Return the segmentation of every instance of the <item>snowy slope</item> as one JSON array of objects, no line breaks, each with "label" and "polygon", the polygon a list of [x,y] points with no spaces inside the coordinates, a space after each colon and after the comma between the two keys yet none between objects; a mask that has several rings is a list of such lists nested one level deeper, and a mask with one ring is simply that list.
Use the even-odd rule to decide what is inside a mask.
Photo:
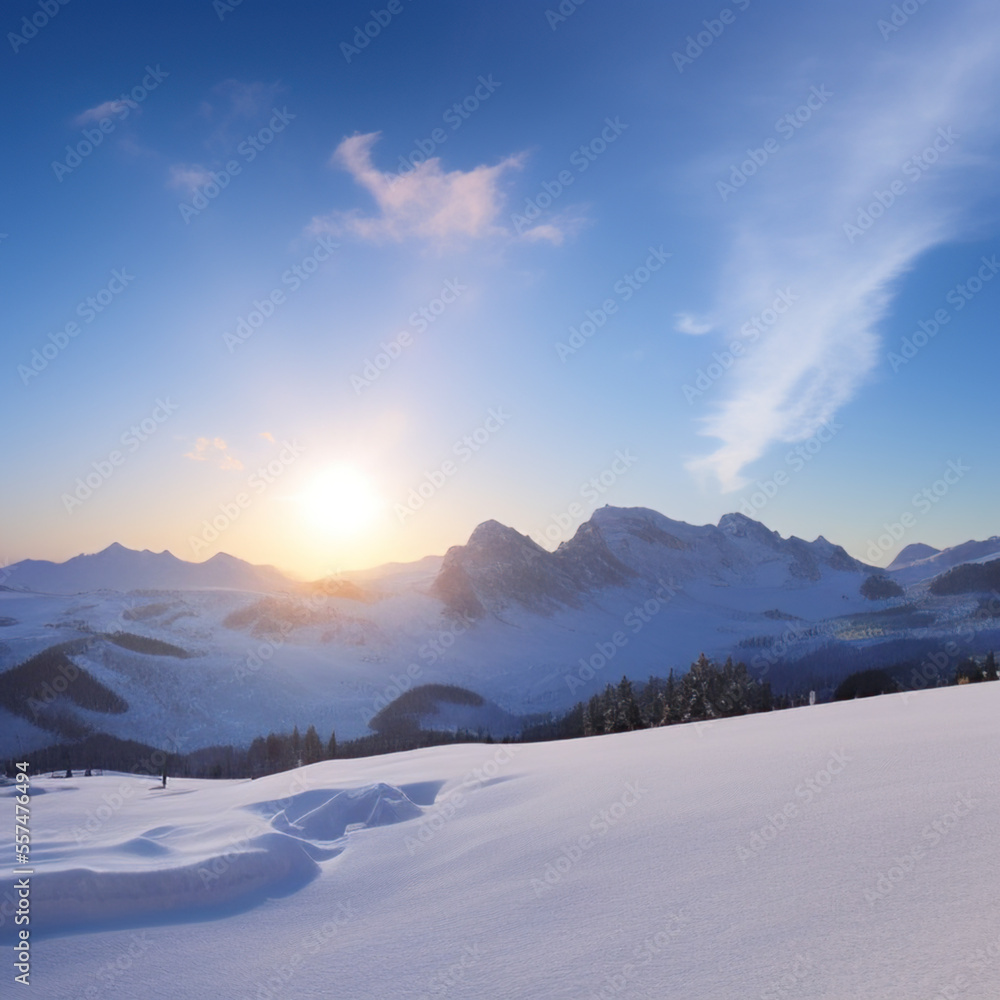
[{"label": "snowy slope", "polygon": [[[165,791],[148,778],[37,779],[32,807],[33,852],[32,996],[44,999],[115,996],[128,1000],[342,997],[564,998],[665,997],[914,1000],[942,996],[992,1000],[1000,993],[1000,931],[995,840],[1000,821],[995,764],[1000,748],[1000,684],[984,684],[569,742],[519,746],[455,746],[362,760],[330,762],[252,782],[171,781]],[[0,848],[0,869],[9,872],[13,852],[6,840]],[[9,789],[0,789],[0,811],[12,815]]]}]

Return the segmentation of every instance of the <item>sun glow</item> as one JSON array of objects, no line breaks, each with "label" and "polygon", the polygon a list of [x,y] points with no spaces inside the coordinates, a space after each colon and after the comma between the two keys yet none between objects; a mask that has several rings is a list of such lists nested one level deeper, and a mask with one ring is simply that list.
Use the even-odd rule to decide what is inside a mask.
[{"label": "sun glow", "polygon": [[355,468],[348,466],[334,466],[319,472],[298,497],[303,516],[312,526],[328,535],[343,538],[360,534],[371,527],[386,507],[385,501],[379,496],[369,479]]}]

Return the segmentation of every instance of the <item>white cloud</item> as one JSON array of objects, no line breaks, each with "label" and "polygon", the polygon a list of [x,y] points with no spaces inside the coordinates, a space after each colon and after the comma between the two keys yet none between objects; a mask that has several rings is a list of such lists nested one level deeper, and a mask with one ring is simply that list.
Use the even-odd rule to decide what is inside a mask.
[{"label": "white cloud", "polygon": [[707,333],[714,329],[714,325],[700,320],[688,313],[677,313],[675,316],[675,331],[690,335],[702,335]]},{"label": "white cloud", "polygon": [[539,242],[546,241],[560,247],[567,238],[571,238],[577,235],[590,221],[579,207],[573,206],[562,212],[550,216],[548,220],[522,232],[520,239],[529,242]]},{"label": "white cloud", "polygon": [[[975,203],[979,188],[969,174],[984,161],[979,149],[996,140],[1000,123],[993,103],[1000,67],[1000,34],[985,5],[969,2],[949,13],[949,30],[936,33],[931,43],[919,49],[920,38],[893,38],[892,45],[912,45],[907,52],[884,47],[851,91],[835,92],[825,109],[727,203],[727,212],[735,215],[729,265],[724,270],[716,315],[727,344],[784,289],[790,289],[797,301],[753,343],[747,338],[745,358],[711,389],[717,399],[700,432],[722,442],[714,451],[687,464],[695,475],[716,477],[725,492],[745,485],[743,470],[776,443],[805,440],[857,393],[881,358],[878,328],[892,298],[894,283],[931,247],[956,235]],[[870,227],[851,241],[843,228],[896,179],[906,188]],[[942,134],[953,128],[958,137],[917,180],[903,166]]]},{"label": "white cloud", "polygon": [[122,100],[112,100],[104,102],[77,115],[74,121],[75,126],[80,127],[114,116],[122,117],[124,111],[129,108],[129,113],[138,110],[138,106],[135,102]]},{"label": "white cloud", "polygon": [[171,167],[168,182],[168,186],[185,190],[192,195],[196,190],[205,185],[212,179],[211,171],[197,163],[192,165],[175,165]]},{"label": "white cloud", "polygon": [[345,138],[332,155],[331,164],[347,171],[374,199],[379,213],[367,217],[359,212],[335,212],[327,216],[314,218],[310,227],[313,232],[349,233],[372,242],[398,242],[411,237],[443,242],[459,237],[479,238],[506,233],[496,222],[505,199],[499,185],[506,172],[522,167],[523,155],[509,156],[493,166],[481,165],[467,171],[442,171],[440,158],[430,158],[406,174],[398,176],[382,174],[372,163],[371,150],[380,133],[370,133]]}]

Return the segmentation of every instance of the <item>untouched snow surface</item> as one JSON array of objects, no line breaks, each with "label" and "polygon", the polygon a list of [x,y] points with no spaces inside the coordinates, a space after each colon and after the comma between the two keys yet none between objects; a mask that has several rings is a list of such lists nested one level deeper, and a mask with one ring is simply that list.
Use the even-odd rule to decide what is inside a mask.
[{"label": "untouched snow surface", "polygon": [[[995,1000],[1000,993],[1000,907],[998,899],[1000,684],[981,684],[584,740],[532,745],[462,745],[359,760],[330,762],[250,782],[171,780],[164,791],[154,779],[123,775],[34,781],[32,805],[32,997],[48,1000],[79,998],[421,998],[850,998]],[[0,809],[13,829],[12,788],[0,788]],[[9,873],[15,858],[5,837],[0,864]],[[5,906],[0,938],[11,941],[10,908]],[[8,877],[0,885],[0,900],[13,888]]]}]

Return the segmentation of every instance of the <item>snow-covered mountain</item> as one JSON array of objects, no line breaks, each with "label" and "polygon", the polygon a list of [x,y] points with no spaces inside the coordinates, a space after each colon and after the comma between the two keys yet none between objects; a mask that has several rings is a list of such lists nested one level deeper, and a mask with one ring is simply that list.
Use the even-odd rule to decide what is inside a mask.
[{"label": "snow-covered mountain", "polygon": [[62,563],[29,559],[8,566],[5,571],[6,587],[50,594],[72,594],[108,590],[126,591],[142,589],[196,589],[219,588],[255,591],[289,590],[294,583],[272,566],[257,566],[221,552],[200,564],[181,560],[168,551],[157,553],[148,550],[136,551],[114,543],[96,554],[81,554]]},{"label": "snow-covered mountain", "polygon": [[454,613],[479,618],[489,612],[498,614],[513,604],[546,615],[561,607],[580,608],[598,592],[612,587],[669,585],[674,588],[692,584],[764,590],[806,587],[835,574],[862,574],[869,568],[821,537],[810,543],[794,537],[787,539],[741,514],[724,515],[717,526],[691,526],[645,508],[605,508],[600,509],[552,554],[525,536],[492,520],[477,527],[466,545],[450,548],[432,589]]},{"label": "snow-covered mountain", "polygon": [[[362,735],[377,712],[415,684],[457,685],[475,692],[514,716],[563,711],[625,675],[635,680],[684,671],[699,654],[743,659],[755,674],[796,689],[805,684],[825,691],[851,670],[935,655],[957,640],[962,653],[1000,647],[1000,619],[982,606],[982,595],[937,596],[901,574],[967,546],[926,557],[890,574],[906,588],[902,596],[868,601],[860,585],[874,571],[825,539],[786,538],[741,514],[725,515],[717,525],[692,526],[644,508],[603,507],[554,553],[495,520],[476,527],[467,543],[413,563],[388,565],[310,584],[295,584],[274,570],[220,555],[202,564],[186,563],[167,553],[133,552],[117,546],[58,565],[28,561],[8,568],[0,595],[0,754],[53,743],[52,717],[125,739],[176,745],[179,752],[219,743],[246,744],[257,735],[311,725],[346,738]],[[74,698],[75,686],[61,693],[40,716],[4,699],[4,674],[39,653],[69,643],[44,669],[85,672],[96,698]],[[125,711],[101,712],[93,706],[117,702],[127,703]],[[38,674],[53,693],[56,675]]]},{"label": "snow-covered mountain", "polygon": [[[902,550],[889,566],[888,569],[894,579],[901,583],[914,583],[931,579],[962,563],[978,562],[990,557],[1000,557],[1000,536],[994,536],[983,541],[972,540],[941,550],[933,549],[929,546],[911,545]],[[926,554],[920,554],[928,550]]]}]

